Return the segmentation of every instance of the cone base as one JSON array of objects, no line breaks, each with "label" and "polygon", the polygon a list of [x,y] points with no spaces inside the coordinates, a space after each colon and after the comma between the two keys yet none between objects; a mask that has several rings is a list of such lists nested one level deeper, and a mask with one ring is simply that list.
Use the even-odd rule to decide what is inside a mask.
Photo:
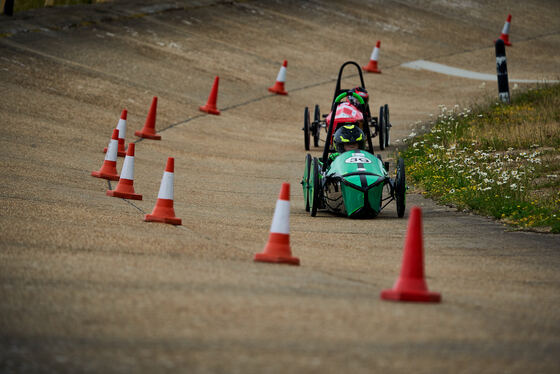
[{"label": "cone base", "polygon": [[264,253],[259,253],[255,255],[254,260],[256,262],[280,263],[285,264],[296,265],[296,266],[300,265],[300,261],[299,258],[293,257],[276,256]]},{"label": "cone base", "polygon": [[[120,157],[126,157],[126,150],[121,150],[117,151],[117,156]],[[103,151],[105,153],[106,153],[108,148],[106,146]]]},{"label": "cone base", "polygon": [[367,72],[372,73],[381,74],[381,70],[373,68],[370,68],[366,66],[363,66],[362,69]]},{"label": "cone base", "polygon": [[274,87],[269,87],[268,90],[269,92],[274,93],[280,95],[288,95],[288,92]]},{"label": "cone base", "polygon": [[148,133],[141,131],[136,131],[134,134],[139,137],[146,138],[154,140],[161,140],[161,136],[159,135]]},{"label": "cone base", "polygon": [[98,171],[92,171],[91,174],[91,176],[104,179],[118,181],[120,178],[120,176],[116,174],[109,174],[104,172]]},{"label": "cone base", "polygon": [[217,108],[208,106],[209,105],[199,106],[199,110],[206,113],[216,115],[220,115],[220,111]]},{"label": "cone base", "polygon": [[134,193],[120,192],[121,191],[111,190],[107,190],[106,193],[107,196],[117,197],[126,199],[141,200],[143,199],[142,195]]},{"label": "cone base", "polygon": [[384,300],[393,301],[423,302],[428,302],[437,303],[441,302],[441,294],[427,291],[401,290],[392,289],[382,290],[380,297]]},{"label": "cone base", "polygon": [[501,40],[503,41],[505,46],[512,46],[512,44],[507,40],[500,37],[500,39],[499,37],[496,41],[495,39],[494,43],[498,42],[497,41],[497,40]]},{"label": "cone base", "polygon": [[155,222],[171,224],[176,225],[182,225],[182,221],[180,218],[174,217],[164,217],[156,216],[151,214],[147,214],[144,218],[144,221],[149,222]]}]

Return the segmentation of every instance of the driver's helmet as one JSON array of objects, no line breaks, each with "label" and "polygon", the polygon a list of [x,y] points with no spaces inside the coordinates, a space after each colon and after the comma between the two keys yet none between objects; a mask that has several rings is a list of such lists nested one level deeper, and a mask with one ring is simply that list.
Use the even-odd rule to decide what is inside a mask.
[{"label": "driver's helmet", "polygon": [[358,148],[363,150],[365,147],[365,137],[363,131],[358,127],[357,123],[344,123],[339,126],[334,135],[334,142],[335,150],[340,153],[345,152],[345,144],[358,143]]},{"label": "driver's helmet", "polygon": [[360,104],[357,98],[352,95],[351,94],[351,93],[355,93],[359,95],[363,100],[365,105],[368,105],[369,95],[366,89],[362,87],[356,87],[349,91],[348,100],[351,104],[359,108],[360,108]]}]

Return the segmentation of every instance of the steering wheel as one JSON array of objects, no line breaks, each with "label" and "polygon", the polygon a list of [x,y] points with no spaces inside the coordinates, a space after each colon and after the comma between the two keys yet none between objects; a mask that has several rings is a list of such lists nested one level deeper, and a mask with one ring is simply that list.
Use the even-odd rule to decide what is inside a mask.
[{"label": "steering wheel", "polygon": [[342,99],[346,97],[350,94],[356,98],[357,98],[360,104],[365,104],[364,100],[363,99],[360,95],[355,92],[343,92],[335,99],[335,103],[339,103]]}]

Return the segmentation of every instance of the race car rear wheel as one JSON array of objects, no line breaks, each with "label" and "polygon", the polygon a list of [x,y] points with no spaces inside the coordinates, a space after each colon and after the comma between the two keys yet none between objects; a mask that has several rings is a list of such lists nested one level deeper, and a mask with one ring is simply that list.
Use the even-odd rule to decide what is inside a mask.
[{"label": "race car rear wheel", "polygon": [[309,194],[310,214],[312,217],[316,216],[317,211],[319,206],[321,189],[320,183],[319,172],[319,167],[317,158],[314,158],[311,164],[310,179],[309,183],[310,185]]},{"label": "race car rear wheel", "polygon": [[406,203],[406,188],[405,167],[403,158],[399,158],[397,164],[395,183],[395,196],[397,208],[397,214],[400,219],[404,216]]},{"label": "race car rear wheel", "polygon": [[315,104],[314,115],[314,135],[313,133],[314,141],[314,146],[317,147],[319,146],[320,132],[321,127],[320,126],[320,110],[319,105]]},{"label": "race car rear wheel", "polygon": [[380,150],[384,150],[385,148],[385,140],[386,130],[385,121],[384,108],[385,107],[381,106],[379,112],[378,126],[378,130],[379,142]]},{"label": "race car rear wheel", "polygon": [[305,158],[305,167],[302,182],[303,189],[303,193],[305,204],[305,211],[308,212],[310,211],[309,194],[309,188],[310,190],[309,181],[311,166],[311,164],[312,158],[310,154],[307,154]]},{"label": "race car rear wheel", "polygon": [[391,127],[390,123],[389,108],[388,104],[384,104],[384,119],[386,132],[385,135],[385,147],[388,147],[390,144],[390,129]]},{"label": "race car rear wheel", "polygon": [[310,148],[310,120],[309,111],[308,107],[305,107],[304,112],[304,125],[303,129],[304,133],[304,142],[305,150],[309,150]]}]

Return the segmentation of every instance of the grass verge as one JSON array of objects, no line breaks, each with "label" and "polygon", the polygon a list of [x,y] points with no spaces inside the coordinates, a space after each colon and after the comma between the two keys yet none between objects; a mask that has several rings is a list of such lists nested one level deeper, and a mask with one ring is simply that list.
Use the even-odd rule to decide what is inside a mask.
[{"label": "grass verge", "polygon": [[496,103],[475,109],[455,107],[451,109],[441,106],[441,113],[431,126],[430,132],[420,135],[413,134],[405,140],[406,149],[399,154],[406,160],[407,178],[426,195],[441,203],[493,217],[519,229],[528,229],[545,232],[560,233],[560,85],[552,85],[529,90],[514,97],[510,105]]}]

